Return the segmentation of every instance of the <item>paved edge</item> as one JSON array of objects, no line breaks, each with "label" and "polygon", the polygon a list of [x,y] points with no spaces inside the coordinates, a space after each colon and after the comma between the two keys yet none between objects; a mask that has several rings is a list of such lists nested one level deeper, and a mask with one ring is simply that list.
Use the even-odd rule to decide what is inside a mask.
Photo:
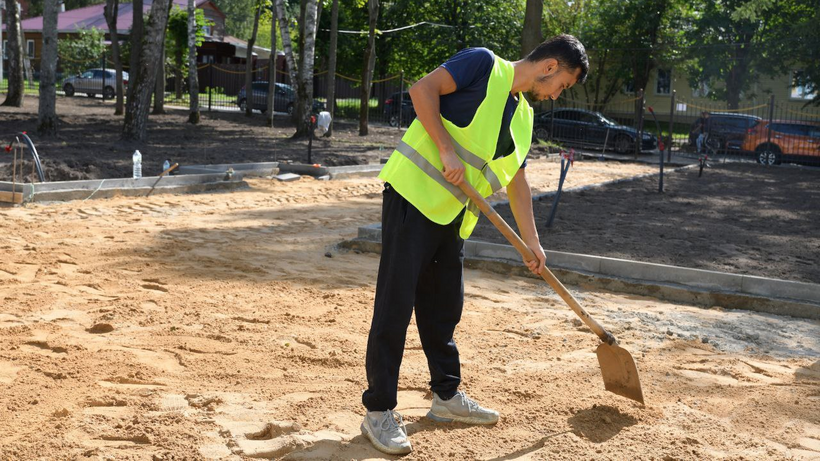
[{"label": "paved edge", "polygon": [[[167,193],[195,193],[220,190],[233,190],[249,188],[248,184],[243,180],[241,174],[228,178],[223,174],[188,175],[157,177],[144,177],[139,179],[123,178],[96,180],[67,181],[17,184],[14,189],[24,195],[24,203],[37,202],[49,202],[109,198],[119,196],[146,196],[149,192],[153,195]],[[12,182],[0,182],[0,191],[12,191]]]},{"label": "paved edge", "polygon": [[241,172],[246,177],[270,176],[279,173],[290,173],[315,177],[328,176],[332,179],[343,179],[353,177],[368,177],[377,176],[384,165],[380,164],[353,165],[347,166],[330,167],[318,165],[300,164],[290,164],[275,162],[263,162],[257,163],[218,164],[208,165],[187,165],[178,167],[180,175],[199,174],[224,174],[230,167],[236,172]]},{"label": "paved edge", "polygon": [[[820,320],[820,285],[650,263],[588,255],[550,251],[546,251],[548,264],[563,282],[582,286],[587,285],[612,291],[649,296],[671,301],[688,303],[708,307],[717,306]],[[519,253],[511,246],[469,240],[464,244],[465,266],[505,274],[535,277],[521,263]],[[381,231],[378,223],[360,228],[358,238],[340,243],[340,247],[354,250],[381,253]]]}]

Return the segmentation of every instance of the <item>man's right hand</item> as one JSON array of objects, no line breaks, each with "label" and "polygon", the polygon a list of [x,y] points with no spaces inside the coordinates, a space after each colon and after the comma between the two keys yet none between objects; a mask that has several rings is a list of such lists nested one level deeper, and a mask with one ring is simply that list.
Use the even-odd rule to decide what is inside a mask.
[{"label": "man's right hand", "polygon": [[457,186],[461,184],[464,179],[465,167],[453,150],[448,152],[442,151],[440,157],[443,164],[443,175],[447,181]]}]

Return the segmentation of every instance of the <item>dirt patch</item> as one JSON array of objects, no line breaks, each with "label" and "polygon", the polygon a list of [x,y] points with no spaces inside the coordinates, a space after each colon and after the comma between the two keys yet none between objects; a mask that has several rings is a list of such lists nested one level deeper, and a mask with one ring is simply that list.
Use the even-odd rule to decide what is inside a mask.
[{"label": "dirt patch", "polygon": [[[355,236],[358,226],[379,221],[382,186],[376,178],[325,182],[306,178],[290,183],[251,179],[249,191],[107,199],[0,209],[2,228],[0,271],[0,457],[4,459],[65,458],[118,459],[246,459],[250,457],[329,460],[383,458],[359,432],[366,346],[379,256],[337,251],[335,243]],[[404,415],[415,452],[403,459],[701,459],[718,458],[775,459],[820,457],[820,323],[716,308],[708,310],[578,287],[569,287],[596,319],[611,330],[637,359],[648,405],[644,408],[604,390],[594,353],[597,340],[542,281],[467,270],[465,311],[455,336],[463,362],[464,390],[486,405],[501,410],[501,421],[495,428],[449,425],[426,420],[428,371],[415,326],[410,325],[399,387],[399,411]],[[112,326],[106,333],[88,331],[101,323]],[[582,183],[584,165],[578,165],[573,180]]]},{"label": "dirt patch", "polygon": [[[820,212],[817,207],[820,202],[820,169],[809,167],[766,167],[749,164],[720,164],[708,169],[699,178],[697,169],[689,169],[667,175],[664,194],[658,194],[658,176],[586,191],[563,194],[552,228],[545,227],[552,204],[552,199],[534,203],[534,209],[543,247],[551,250],[595,255],[815,283],[820,282]],[[504,243],[503,236],[483,218],[474,233],[475,239]],[[498,212],[513,225],[513,219],[508,206],[498,206]]]},{"label": "dirt patch", "polygon": [[[0,143],[10,143],[15,133],[26,131],[34,142],[42,161],[47,181],[130,177],[132,173],[131,155],[136,148],[143,154],[143,175],[158,175],[166,158],[184,165],[276,161],[307,162],[307,140],[294,141],[289,139],[294,131],[286,116],[276,116],[274,128],[266,127],[264,116],[255,112],[251,119],[237,112],[202,112],[202,122],[195,126],[187,124],[187,111],[169,108],[166,114],[149,116],[149,137],[146,143],[121,142],[122,117],[113,115],[113,104],[100,99],[57,97],[57,112],[60,119],[58,136],[54,138],[42,138],[36,134],[37,118],[37,98],[26,97],[22,108],[0,107]],[[313,141],[312,162],[332,166],[378,163],[380,158],[389,155],[402,133],[394,128],[372,125],[368,137],[359,137],[357,124],[337,122],[333,138],[320,138]],[[11,167],[3,165],[0,169],[0,180],[11,180]],[[11,162],[11,156],[1,155],[0,164]],[[27,163],[24,172],[31,175],[31,165]]]}]

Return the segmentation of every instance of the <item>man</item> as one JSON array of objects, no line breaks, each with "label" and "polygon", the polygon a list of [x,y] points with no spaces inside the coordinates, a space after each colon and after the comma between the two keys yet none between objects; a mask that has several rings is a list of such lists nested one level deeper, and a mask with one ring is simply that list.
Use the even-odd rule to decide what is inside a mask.
[{"label": "man", "polygon": [[459,355],[452,335],[463,311],[463,241],[470,235],[478,219],[478,207],[468,201],[457,185],[468,180],[485,198],[506,185],[512,211],[524,242],[534,251],[538,261],[526,262],[531,272],[540,273],[546,261],[533,218],[532,199],[524,168],[532,137],[533,111],[521,92],[529,92],[534,100],[556,99],[563,90],[585,80],[589,64],[584,47],[574,36],[562,35],[545,41],[522,60],[509,63],[483,48],[464,49],[415,84],[409,90],[417,116],[379,176],[386,182],[383,196],[382,247],[372,323],[368,340],[366,363],[368,386],[361,399],[368,411],[361,429],[378,450],[392,454],[406,454],[412,450],[400,415],[396,412],[398,379],[408,325],[414,308],[421,342],[428,361],[433,402],[428,417],[438,421],[456,421],[472,424],[495,424],[499,416],[496,411],[484,408],[458,389],[461,380]]},{"label": "man", "polygon": [[703,146],[705,142],[708,138],[710,130],[710,122],[709,118],[710,114],[708,111],[703,111],[700,117],[696,120],[695,125],[693,132],[699,134],[696,140],[697,152],[700,155],[703,151]]}]

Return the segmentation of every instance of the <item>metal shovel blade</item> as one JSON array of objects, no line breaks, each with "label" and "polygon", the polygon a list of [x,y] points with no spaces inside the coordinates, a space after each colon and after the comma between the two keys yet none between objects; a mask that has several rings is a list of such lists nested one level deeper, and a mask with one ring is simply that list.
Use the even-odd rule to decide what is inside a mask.
[{"label": "metal shovel blade", "polygon": [[638,372],[634,359],[628,351],[616,345],[610,345],[606,343],[601,343],[598,347],[596,351],[606,390],[644,404],[644,400]]}]

